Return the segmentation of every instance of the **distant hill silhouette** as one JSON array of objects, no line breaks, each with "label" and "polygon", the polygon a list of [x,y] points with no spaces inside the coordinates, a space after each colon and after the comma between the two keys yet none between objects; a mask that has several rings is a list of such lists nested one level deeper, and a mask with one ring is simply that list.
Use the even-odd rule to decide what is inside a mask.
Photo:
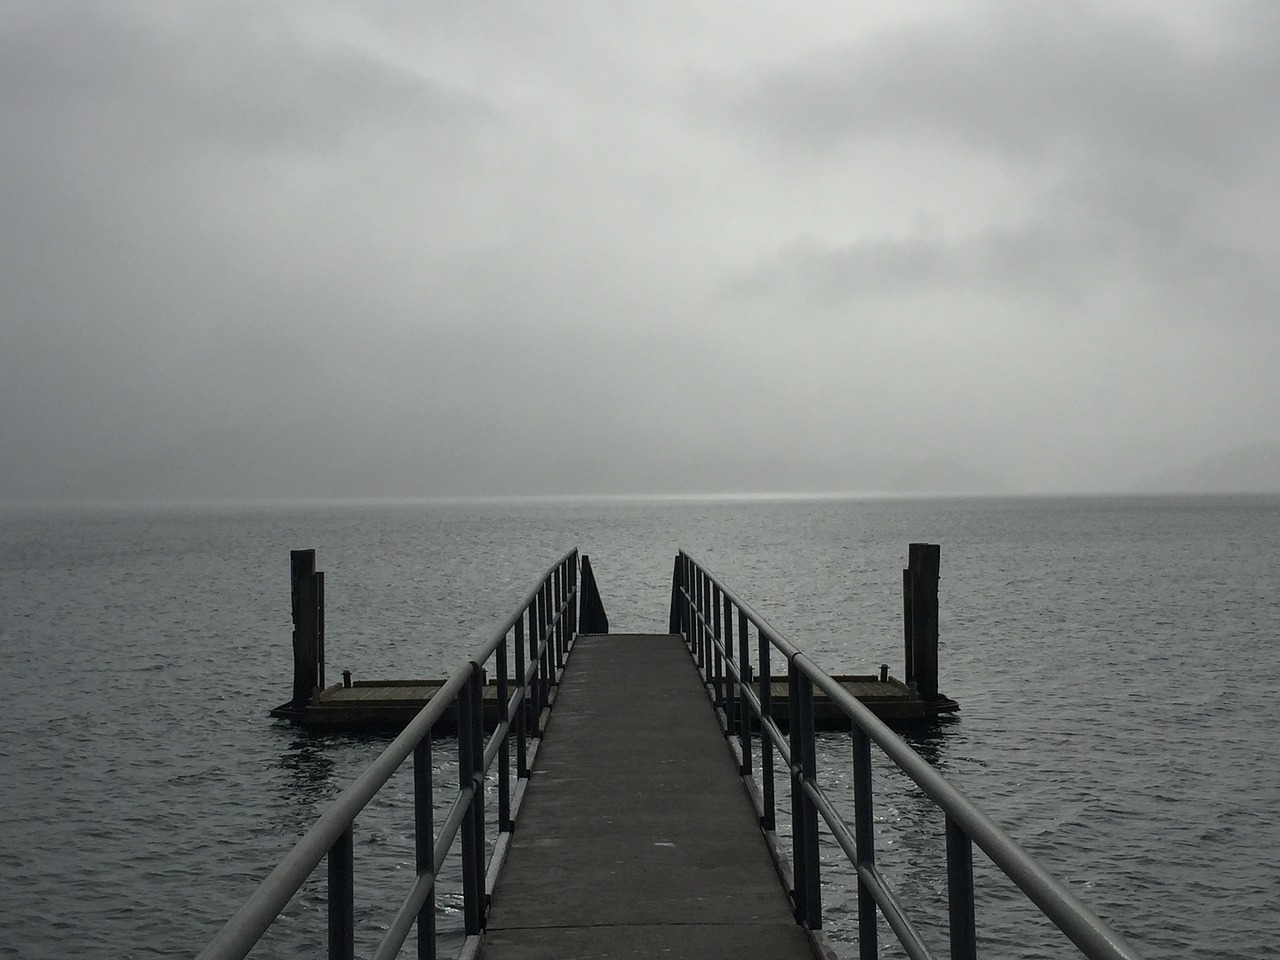
[{"label": "distant hill silhouette", "polygon": [[1257,444],[1244,447],[1199,461],[1172,473],[1149,480],[1136,489],[1141,492],[1169,493],[1280,493],[1280,444]]}]

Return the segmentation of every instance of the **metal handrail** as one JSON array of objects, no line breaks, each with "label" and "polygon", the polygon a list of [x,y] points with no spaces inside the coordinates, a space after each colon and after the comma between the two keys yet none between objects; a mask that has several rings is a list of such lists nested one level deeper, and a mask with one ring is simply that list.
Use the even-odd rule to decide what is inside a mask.
[{"label": "metal handrail", "polygon": [[[774,841],[774,751],[791,778],[792,864],[788,880],[796,920],[816,933],[822,925],[817,820],[820,816],[854,867],[858,880],[859,960],[878,958],[877,910],[883,916],[911,959],[928,960],[933,956],[875,863],[870,747],[873,743],[945,813],[951,958],[969,960],[976,957],[972,856],[974,843],[1089,960],[1139,960],[1142,956],[900,737],[704,566],[682,550],[675,559],[670,622],[685,638],[718,708],[723,709],[726,733],[737,738],[742,776],[752,778],[753,722],[760,729],[762,772],[754,795],[762,829]],[[830,801],[817,779],[813,703],[815,686],[851,719],[853,741],[854,823],[852,829]],[[784,738],[770,712],[770,649],[786,658],[789,693],[789,736]],[[755,628],[757,669],[753,686],[748,624]]]},{"label": "metal handrail", "polygon": [[[322,861],[329,861],[329,957],[349,959],[354,953],[354,925],[352,903],[352,838],[355,819],[411,755],[414,759],[417,877],[373,956],[395,957],[416,921],[419,931],[419,956],[435,957],[434,890],[440,866],[458,838],[462,835],[464,922],[467,938],[478,937],[487,905],[484,824],[484,783],[495,760],[499,768],[499,837],[491,850],[490,870],[504,857],[515,811],[510,788],[509,743],[516,734],[518,792],[528,780],[529,740],[540,736],[540,720],[577,631],[579,584],[579,552],[574,548],[554,563],[488,641],[480,645],[371,765],[331,803],[307,832],[199,954],[197,960],[243,960]],[[438,834],[434,828],[431,747],[433,727],[452,706],[458,712],[459,789]],[[487,746],[483,741],[483,667],[495,655],[499,704],[506,707]],[[515,683],[508,680],[508,643],[514,650]]]}]

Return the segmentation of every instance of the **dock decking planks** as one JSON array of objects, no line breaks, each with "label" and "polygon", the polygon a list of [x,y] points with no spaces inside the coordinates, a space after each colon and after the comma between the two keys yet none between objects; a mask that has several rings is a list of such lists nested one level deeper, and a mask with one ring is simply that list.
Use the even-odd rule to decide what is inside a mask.
[{"label": "dock decking planks", "polygon": [[794,920],[740,777],[687,649],[679,636],[603,635],[579,637],[567,664],[507,858],[497,883],[480,956],[493,960],[548,960],[568,957],[638,958],[656,956],[714,958],[813,958],[810,940]]}]

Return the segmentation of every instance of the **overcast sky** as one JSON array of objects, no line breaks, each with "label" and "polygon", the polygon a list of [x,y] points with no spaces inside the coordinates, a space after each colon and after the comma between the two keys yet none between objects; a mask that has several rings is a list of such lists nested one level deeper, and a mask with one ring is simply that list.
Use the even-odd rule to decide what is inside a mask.
[{"label": "overcast sky", "polygon": [[418,0],[217,0],[213,2],[6,0],[0,21],[0,498],[245,497],[864,490],[902,485],[1041,491],[1123,490],[1210,456],[1276,452],[1280,437],[1280,4],[1270,0],[913,3],[425,2]]}]

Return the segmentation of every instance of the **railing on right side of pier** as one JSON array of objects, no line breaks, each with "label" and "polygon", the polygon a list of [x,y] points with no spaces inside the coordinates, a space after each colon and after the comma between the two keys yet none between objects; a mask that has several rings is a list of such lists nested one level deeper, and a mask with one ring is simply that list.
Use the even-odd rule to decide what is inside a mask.
[{"label": "railing on right side of pier", "polygon": [[[683,634],[698,665],[738,756],[741,774],[750,785],[759,820],[788,888],[796,920],[817,935],[823,926],[818,817],[857,871],[859,960],[875,960],[879,957],[877,911],[882,914],[910,960],[934,960],[907,910],[878,869],[875,857],[871,748],[872,742],[944,812],[951,960],[975,960],[977,955],[972,846],[974,842],[1032,903],[1091,960],[1141,960],[1137,952],[899,736],[701,564],[682,550],[675,559],[670,620],[672,632]],[[851,719],[855,822],[850,828],[818,782],[813,694],[816,686]],[[937,545],[913,544],[905,593],[910,621],[912,603],[928,605],[927,589],[930,573],[936,598]],[[792,831],[790,867],[776,837],[775,764],[790,774]],[[789,700],[788,734],[784,736],[772,716],[770,681],[774,653],[785,659]],[[753,727],[759,730],[762,768],[758,785],[753,776]],[[908,671],[912,671],[912,626],[907,628]],[[936,673],[936,658],[921,671]],[[756,640],[753,659],[749,636],[753,627]],[[920,590],[919,569],[923,569],[926,590]],[[936,602],[931,625],[936,635]]]},{"label": "railing on right side of pier", "polygon": [[[243,960],[323,860],[328,864],[328,956],[333,960],[348,960],[354,956],[354,889],[353,870],[355,818],[412,756],[416,861],[415,879],[372,956],[377,960],[395,958],[416,923],[419,958],[436,957],[435,887],[442,863],[461,837],[463,914],[466,950],[475,955],[496,873],[503,861],[540,737],[544,715],[579,627],[579,603],[583,603],[593,633],[609,630],[587,558],[574,549],[551,567],[489,641],[477,648],[383,753],[339,796],[203,950],[198,960]],[[445,712],[457,705],[459,787],[443,823],[435,825],[432,756],[433,731]],[[483,717],[483,673],[492,659],[496,676],[500,720],[486,741]],[[485,838],[484,787],[486,776],[497,776],[498,836],[489,844]],[[295,677],[295,698],[311,695],[317,676],[309,671],[300,682]],[[301,569],[303,579],[316,577],[312,555],[309,569]],[[308,613],[317,594],[304,592]],[[315,658],[315,649],[306,649],[304,659]],[[514,739],[514,787],[511,752]]]}]

